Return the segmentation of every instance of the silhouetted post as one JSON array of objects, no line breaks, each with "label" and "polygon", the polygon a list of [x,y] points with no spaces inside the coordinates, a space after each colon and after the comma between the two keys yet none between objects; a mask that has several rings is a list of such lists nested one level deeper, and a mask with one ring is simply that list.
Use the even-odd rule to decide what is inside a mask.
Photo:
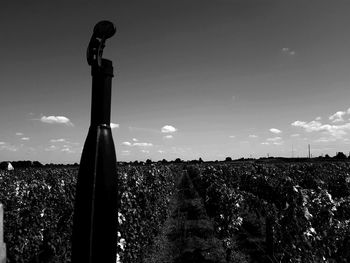
[{"label": "silhouetted post", "polygon": [[92,90],[91,123],[82,153],[76,191],[73,225],[72,250],[72,263],[84,262],[85,263],[116,263],[117,236],[117,182],[116,157],[110,124],[111,102],[111,82],[113,75],[112,61],[106,59],[102,59],[102,54],[104,46],[105,40],[111,37],[115,34],[116,30],[113,24],[108,21],[100,21],[95,27],[88,47],[87,56],[88,63],[91,67],[92,81]]}]

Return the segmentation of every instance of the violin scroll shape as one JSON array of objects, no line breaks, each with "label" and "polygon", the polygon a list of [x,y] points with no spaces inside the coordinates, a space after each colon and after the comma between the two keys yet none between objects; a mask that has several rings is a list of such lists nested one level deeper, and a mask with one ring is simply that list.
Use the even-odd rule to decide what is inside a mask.
[{"label": "violin scroll shape", "polygon": [[93,66],[101,67],[101,63],[103,51],[105,44],[106,39],[111,38],[116,32],[116,28],[112,22],[104,20],[97,23],[93,29],[93,33],[91,37],[87,51],[87,61],[90,66],[95,67]]}]

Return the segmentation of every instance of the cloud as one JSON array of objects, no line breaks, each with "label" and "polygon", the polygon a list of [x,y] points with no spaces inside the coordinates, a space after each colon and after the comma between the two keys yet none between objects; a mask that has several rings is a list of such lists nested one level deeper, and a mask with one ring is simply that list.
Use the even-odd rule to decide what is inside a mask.
[{"label": "cloud", "polygon": [[315,120],[319,120],[318,121],[322,119],[319,115],[318,118],[317,116]]},{"label": "cloud", "polygon": [[146,142],[142,143],[136,142],[138,143],[133,143],[133,146],[148,147],[150,147],[154,145],[152,143],[148,143]]},{"label": "cloud", "polygon": [[269,131],[275,134],[279,134],[283,132],[282,131],[278,129],[274,128],[270,128],[272,129],[269,129]]},{"label": "cloud", "polygon": [[290,124],[293,126],[302,128],[307,132],[323,132],[337,138],[341,138],[343,136],[347,134],[348,133],[346,132],[350,130],[350,123],[346,123],[341,125],[337,125],[323,124],[321,122],[317,121],[312,121],[308,122],[302,121],[296,121]]},{"label": "cloud", "polygon": [[284,142],[281,137],[274,137],[270,138],[267,138],[266,141],[268,141],[264,144],[282,145],[284,144]]},{"label": "cloud", "polygon": [[18,148],[16,146],[10,145],[4,142],[1,142],[0,145],[0,150],[6,150],[14,152],[18,150]]},{"label": "cloud", "polygon": [[317,142],[324,143],[333,142],[337,139],[334,138],[326,137],[321,137],[313,141],[315,142],[319,143]]},{"label": "cloud", "polygon": [[334,123],[338,122],[342,122],[344,121],[343,116],[347,113],[344,111],[339,111],[329,117],[329,121],[330,120]]},{"label": "cloud", "polygon": [[231,135],[230,134],[229,138],[235,138],[237,136]]},{"label": "cloud", "polygon": [[248,136],[250,137],[248,138],[258,138],[258,136],[253,134]]},{"label": "cloud", "polygon": [[17,132],[16,135],[19,136],[23,136],[24,134],[20,132]]},{"label": "cloud", "polygon": [[134,146],[139,147],[150,147],[154,145],[152,143],[144,142],[135,142],[133,143],[129,142],[125,141],[127,142],[122,142],[122,145],[126,146],[130,146],[130,147]]},{"label": "cloud", "polygon": [[282,53],[283,53],[287,55],[293,56],[297,53],[295,51],[290,49],[291,48],[285,47],[281,49]]},{"label": "cloud", "polygon": [[111,130],[112,129],[119,128],[120,125],[115,123],[110,123]]},{"label": "cloud", "polygon": [[60,150],[63,152],[72,153],[76,152],[70,148],[66,147]]},{"label": "cloud", "polygon": [[267,142],[263,142],[260,144],[265,145],[269,145],[271,143]]},{"label": "cloud", "polygon": [[137,142],[138,142],[138,139],[134,138],[133,137],[132,141]]},{"label": "cloud", "polygon": [[166,125],[162,127],[161,130],[162,133],[173,133],[177,131],[178,130],[174,127],[170,125]]},{"label": "cloud", "polygon": [[30,138],[28,137],[22,137],[21,140],[26,141],[30,140]]},{"label": "cloud", "polygon": [[51,145],[47,148],[45,148],[45,151],[53,151],[57,149],[58,149],[58,147],[54,145]]},{"label": "cloud", "polygon": [[42,116],[40,119],[41,122],[52,124],[64,124],[68,126],[74,126],[70,119],[64,116]]},{"label": "cloud", "polygon": [[66,140],[62,138],[58,138],[60,139],[52,139],[49,141],[53,143],[60,142],[66,142]]},{"label": "cloud", "polygon": [[122,152],[121,150],[121,155],[130,155],[130,151],[128,150],[123,150]]},{"label": "cloud", "polygon": [[173,135],[167,135],[163,137],[166,139],[172,139],[173,137]]},{"label": "cloud", "polygon": [[299,134],[296,133],[296,134],[289,135],[292,137],[299,137],[301,135]]},{"label": "cloud", "polygon": [[165,153],[165,151],[161,150],[156,151],[161,154]]}]

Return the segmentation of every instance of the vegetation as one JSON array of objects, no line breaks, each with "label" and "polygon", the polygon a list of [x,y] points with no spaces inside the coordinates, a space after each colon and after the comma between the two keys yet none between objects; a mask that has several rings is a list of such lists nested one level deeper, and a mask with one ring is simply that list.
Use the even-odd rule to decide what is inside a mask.
[{"label": "vegetation", "polygon": [[[175,162],[168,162],[118,166],[120,208],[118,212],[119,229],[118,258],[120,262],[160,262],[154,251],[171,251],[175,248],[181,248],[173,260],[203,258],[209,262],[350,262],[350,163],[341,161],[333,162],[238,162],[230,161],[226,162],[204,163],[200,161],[184,164],[180,159]],[[0,200],[5,206],[5,239],[8,251],[8,262],[70,262],[70,240],[72,229],[72,218],[77,171],[76,167],[44,167],[16,169],[11,171],[0,171]],[[214,250],[209,255],[215,255],[217,250],[224,259],[217,257],[205,258],[200,244],[213,244],[207,247]]]}]

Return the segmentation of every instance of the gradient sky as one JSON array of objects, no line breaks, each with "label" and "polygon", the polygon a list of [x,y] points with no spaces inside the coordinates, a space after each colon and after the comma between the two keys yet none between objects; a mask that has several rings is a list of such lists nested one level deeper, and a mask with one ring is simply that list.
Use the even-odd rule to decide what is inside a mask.
[{"label": "gradient sky", "polygon": [[117,25],[117,35],[108,41],[103,56],[113,61],[115,70],[113,82],[112,112],[113,132],[118,161],[136,160],[183,159],[223,160],[227,155],[232,157],[291,156],[306,156],[309,143],[314,156],[350,151],[350,30],[350,0],[186,0],[54,1],[13,1],[3,2],[0,11],[1,51],[0,76],[1,93],[0,100],[0,160],[36,160],[46,163],[68,163],[79,162],[82,148],[88,131],[90,114],[91,78],[85,55],[87,45],[95,23],[101,20],[110,20]]}]

